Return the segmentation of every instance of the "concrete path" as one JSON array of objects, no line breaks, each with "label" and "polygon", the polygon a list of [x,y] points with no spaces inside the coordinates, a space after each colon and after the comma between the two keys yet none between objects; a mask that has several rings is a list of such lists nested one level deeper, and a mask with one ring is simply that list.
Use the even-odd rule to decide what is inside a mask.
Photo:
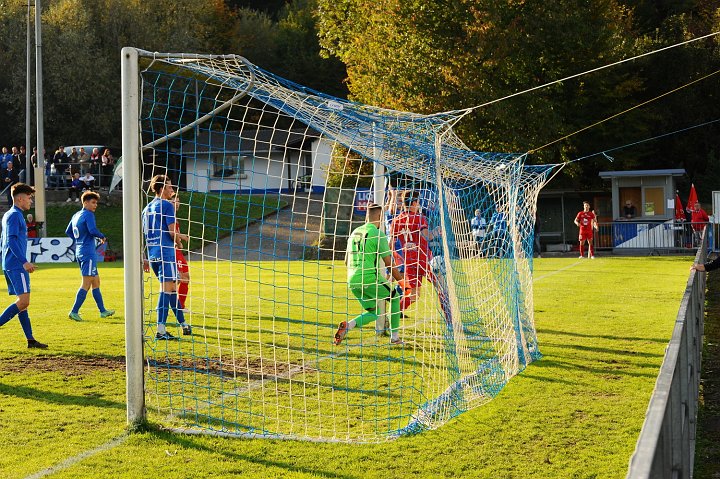
[{"label": "concrete path", "polygon": [[289,205],[273,215],[267,216],[261,221],[257,221],[239,230],[233,231],[231,235],[215,243],[208,243],[201,250],[192,252],[187,260],[194,261],[201,260],[203,256],[207,259],[218,259],[240,261],[275,260],[296,260],[303,259],[305,254],[313,252],[319,240],[322,226],[322,215],[323,195],[301,193],[296,196],[280,194],[280,198]]}]

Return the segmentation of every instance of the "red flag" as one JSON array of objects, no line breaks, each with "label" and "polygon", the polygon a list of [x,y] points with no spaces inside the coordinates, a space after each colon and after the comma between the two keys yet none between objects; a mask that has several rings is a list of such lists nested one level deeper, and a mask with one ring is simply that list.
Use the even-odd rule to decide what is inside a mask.
[{"label": "red flag", "polygon": [[686,206],[686,211],[691,214],[693,210],[695,205],[698,201],[697,194],[693,183],[691,186],[689,197]]},{"label": "red flag", "polygon": [[679,194],[676,193],[675,202],[675,220],[678,221],[685,221],[686,219],[685,212],[680,199]]}]

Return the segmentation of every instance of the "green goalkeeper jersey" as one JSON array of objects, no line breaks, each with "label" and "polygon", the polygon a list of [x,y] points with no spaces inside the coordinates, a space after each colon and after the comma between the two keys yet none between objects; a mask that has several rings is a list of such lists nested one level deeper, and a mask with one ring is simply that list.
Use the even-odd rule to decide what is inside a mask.
[{"label": "green goalkeeper jersey", "polygon": [[378,278],[385,278],[378,268],[385,268],[385,264],[381,259],[391,255],[387,236],[378,229],[374,224],[367,223],[353,230],[348,240],[347,251],[348,283],[369,285],[378,283]]}]

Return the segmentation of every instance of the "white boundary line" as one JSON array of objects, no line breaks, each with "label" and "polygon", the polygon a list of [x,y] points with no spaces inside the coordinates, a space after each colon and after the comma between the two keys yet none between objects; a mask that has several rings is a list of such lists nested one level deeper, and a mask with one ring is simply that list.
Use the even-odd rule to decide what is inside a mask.
[{"label": "white boundary line", "polygon": [[533,278],[533,283],[561,272],[568,269],[572,268],[580,264],[584,261],[589,261],[587,260],[579,260],[569,265],[541,276],[540,276]]},{"label": "white boundary line", "polygon": [[87,450],[79,454],[69,458],[58,464],[29,475],[24,479],[39,479],[51,475],[68,468],[78,463],[87,458],[97,454],[111,449],[125,442],[129,436],[127,433],[114,438],[103,444],[92,449]]}]

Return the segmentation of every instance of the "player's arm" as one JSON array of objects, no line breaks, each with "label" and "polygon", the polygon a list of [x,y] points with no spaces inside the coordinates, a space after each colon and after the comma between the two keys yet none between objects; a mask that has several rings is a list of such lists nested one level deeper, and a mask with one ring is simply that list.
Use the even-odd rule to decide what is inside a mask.
[{"label": "player's arm", "polygon": [[66,236],[67,236],[74,240],[75,239],[72,227],[72,219],[68,224],[68,225],[65,231]]},{"label": "player's arm", "polygon": [[[27,244],[21,244],[19,233],[20,224],[16,222],[8,224],[8,245],[11,253],[23,264],[23,268],[28,272],[32,272],[35,270],[35,266],[27,260],[26,256]],[[22,227],[26,227],[24,220],[22,220]]]},{"label": "player's arm", "polygon": [[86,220],[86,225],[88,229],[88,233],[94,237],[100,239],[102,244],[106,242],[106,236],[100,232],[97,228],[94,215],[88,214]]},{"label": "player's arm", "polygon": [[403,281],[403,275],[399,271],[397,267],[392,260],[392,254],[382,257],[383,261],[385,265],[391,272],[392,277],[398,282]]},{"label": "player's arm", "polygon": [[[176,234],[176,238],[178,238],[182,241],[188,242],[189,240],[189,236],[181,233],[180,231],[180,227],[178,222],[174,222],[174,227]],[[177,245],[177,240],[176,243]]]},{"label": "player's arm", "polygon": [[388,242],[387,236],[381,233],[378,239],[378,254],[384,262],[386,268],[390,270],[392,276],[395,280],[399,282],[403,279],[403,275],[402,275],[393,261],[393,255]]}]

